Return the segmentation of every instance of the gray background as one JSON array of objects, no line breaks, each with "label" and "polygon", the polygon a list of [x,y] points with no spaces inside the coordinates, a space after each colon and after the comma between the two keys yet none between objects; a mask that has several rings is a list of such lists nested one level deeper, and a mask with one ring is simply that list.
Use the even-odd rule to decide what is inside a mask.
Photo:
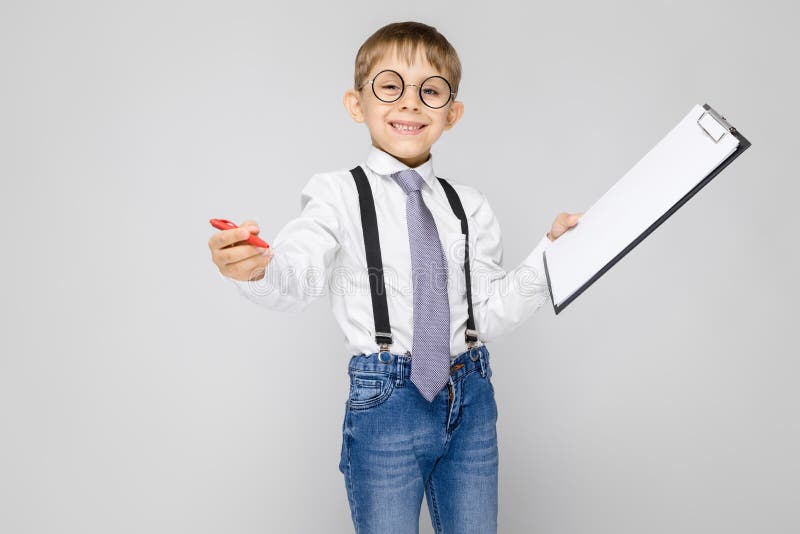
[{"label": "gray background", "polygon": [[[800,531],[800,437],[796,315],[798,262],[795,203],[797,184],[798,9],[789,2],[452,3],[158,2],[4,2],[0,5],[0,205],[4,219],[0,384],[0,531],[9,533],[352,532],[339,458],[349,358],[324,296],[299,315],[277,313],[252,305],[218,277],[207,247],[210,217],[258,220],[267,239],[299,212],[299,191],[313,173],[353,166],[370,147],[366,127],[352,122],[341,104],[359,44],[384,23],[412,19],[434,25],[450,39],[462,57],[464,119],[434,146],[437,174],[472,184],[487,194],[503,225],[506,269],[518,265],[560,211],[584,211],[696,104],[707,102],[728,117],[754,145],[558,317],[544,307],[524,326],[491,345],[499,410],[501,533],[787,533]],[[422,532],[431,532],[427,510],[422,509]]]}]

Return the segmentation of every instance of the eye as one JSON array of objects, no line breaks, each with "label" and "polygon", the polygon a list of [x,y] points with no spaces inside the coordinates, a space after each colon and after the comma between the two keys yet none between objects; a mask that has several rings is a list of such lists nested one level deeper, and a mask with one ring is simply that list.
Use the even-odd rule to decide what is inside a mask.
[{"label": "eye", "polygon": [[387,91],[392,91],[399,90],[399,88],[397,85],[391,84],[387,84],[382,86],[382,89],[389,90]]},{"label": "eye", "polygon": [[423,91],[426,94],[431,96],[435,96],[439,94],[438,91],[432,88],[424,88]]}]

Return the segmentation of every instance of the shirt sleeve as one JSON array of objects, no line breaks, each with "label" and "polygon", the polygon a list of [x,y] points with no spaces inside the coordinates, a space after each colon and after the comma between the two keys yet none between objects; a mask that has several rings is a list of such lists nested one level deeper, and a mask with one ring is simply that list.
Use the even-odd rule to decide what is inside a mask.
[{"label": "shirt sleeve", "polygon": [[341,246],[342,224],[336,206],[342,204],[338,200],[340,192],[335,183],[328,175],[314,175],[301,191],[301,214],[285,225],[269,244],[273,255],[262,280],[241,281],[219,274],[238,289],[239,293],[255,303],[273,310],[296,313],[303,310],[310,302],[327,293],[327,279],[333,260]]},{"label": "shirt sleeve", "polygon": [[550,300],[542,255],[551,241],[545,234],[519,266],[507,273],[503,267],[503,252],[501,230],[497,219],[487,199],[483,195],[482,202],[474,216],[475,223],[474,230],[476,236],[474,240],[470,237],[470,248],[475,247],[474,260],[470,259],[473,308],[479,339],[485,343],[515,329],[535,312],[541,305]]}]

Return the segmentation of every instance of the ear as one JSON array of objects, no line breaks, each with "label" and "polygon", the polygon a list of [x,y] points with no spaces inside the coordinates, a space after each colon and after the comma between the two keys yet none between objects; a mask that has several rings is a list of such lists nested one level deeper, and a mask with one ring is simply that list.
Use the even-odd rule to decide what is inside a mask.
[{"label": "ear", "polygon": [[355,122],[361,123],[365,121],[364,113],[361,106],[359,93],[351,88],[344,93],[343,102],[346,109]]},{"label": "ear", "polygon": [[459,101],[454,101],[448,110],[447,119],[444,129],[447,130],[451,129],[460,119],[462,116],[464,111],[464,107],[463,102]]}]

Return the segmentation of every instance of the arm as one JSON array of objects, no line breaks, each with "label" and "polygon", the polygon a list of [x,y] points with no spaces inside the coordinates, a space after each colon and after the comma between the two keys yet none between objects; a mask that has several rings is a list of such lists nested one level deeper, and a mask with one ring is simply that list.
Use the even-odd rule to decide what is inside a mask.
[{"label": "arm", "polygon": [[259,280],[241,281],[219,274],[234,285],[243,296],[256,303],[277,311],[298,312],[304,309],[309,303],[326,293],[329,267],[341,245],[342,227],[336,206],[340,204],[340,192],[331,178],[324,175],[313,175],[301,192],[301,214],[285,225],[270,243],[273,256],[266,268],[264,277]]},{"label": "arm", "polygon": [[486,342],[513,330],[526,320],[544,303],[549,300],[549,296],[542,255],[551,240],[544,234],[531,253],[512,271],[506,272],[502,266],[503,258],[502,238],[499,223],[485,196],[482,195],[482,202],[474,216],[475,222],[474,228],[475,238],[470,233],[471,264],[473,307],[479,340]]}]

